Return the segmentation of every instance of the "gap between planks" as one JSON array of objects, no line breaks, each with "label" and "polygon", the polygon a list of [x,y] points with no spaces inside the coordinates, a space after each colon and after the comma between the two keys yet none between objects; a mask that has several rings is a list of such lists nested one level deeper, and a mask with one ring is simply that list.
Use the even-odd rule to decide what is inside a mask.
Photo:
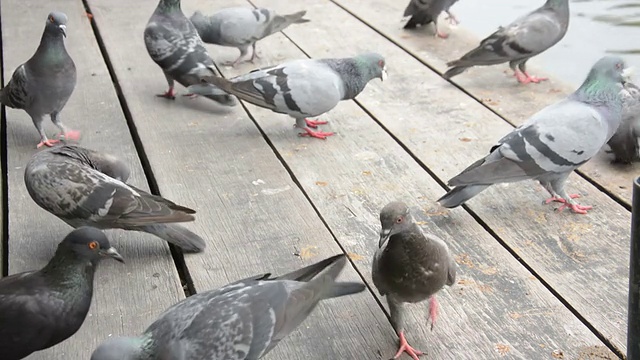
[{"label": "gap between planks", "polygon": [[[455,87],[477,102],[514,128],[518,126],[506,117],[484,102],[479,97],[475,95],[469,90],[449,79],[444,79],[441,72],[436,68],[410,49],[384,33],[361,17],[335,0],[328,0],[332,3],[344,11],[348,13],[356,19],[396,46],[421,63]],[[632,206],[619,196],[609,190],[587,174],[578,169],[574,171],[581,177],[630,212]],[[446,186],[445,189],[450,190]]]},{"label": "gap between planks", "polygon": [[[119,81],[111,63],[110,58],[101,36],[100,31],[94,20],[90,6],[86,0],[81,0],[86,11],[92,30],[114,86],[121,109],[122,108],[136,151],[141,162],[144,174],[147,180],[150,192],[155,195],[161,196],[158,185],[147,155],[131,115],[126,99],[123,94]],[[184,258],[184,254],[180,248],[168,242],[171,255],[178,273],[185,296],[188,297],[196,293],[193,282]]]},{"label": "gap between planks", "polygon": [[[1,220],[0,227],[0,260],[1,266],[0,273],[0,277],[4,277],[8,275],[8,188],[8,177],[7,142],[7,126],[5,106],[0,104],[0,188],[0,216]],[[2,15],[0,10],[0,87],[4,85],[4,62],[2,38]]]}]

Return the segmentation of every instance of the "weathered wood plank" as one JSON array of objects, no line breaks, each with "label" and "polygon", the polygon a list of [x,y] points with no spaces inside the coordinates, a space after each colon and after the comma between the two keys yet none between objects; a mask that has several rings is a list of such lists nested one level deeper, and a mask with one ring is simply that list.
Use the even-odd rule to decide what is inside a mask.
[{"label": "weathered wood plank", "polygon": [[[207,99],[192,100],[180,98],[173,102],[153,96],[166,88],[166,82],[160,70],[147,55],[141,34],[148,19],[156,5],[157,1],[133,2],[126,0],[90,1],[91,8],[102,33],[104,41],[133,118],[161,191],[166,196],[179,202],[187,202],[198,211],[198,220],[189,226],[208,240],[208,247],[203,254],[184,256],[197,291],[212,289],[239,278],[267,271],[278,274],[340,252],[335,240],[242,108],[224,109]],[[311,359],[376,358],[376,350],[393,345],[392,328],[370,292],[355,296],[336,299],[319,306],[301,328],[284,341],[268,357],[272,359],[300,359],[300,353]],[[189,15],[195,7],[212,10],[209,2],[201,1],[182,5]],[[352,280],[361,279],[350,265],[344,272],[343,277]],[[229,5],[232,1],[217,1],[215,7]],[[292,126],[287,122],[286,131]]]},{"label": "weathered wood plank", "polygon": [[[378,210],[390,200],[402,199],[413,205],[416,217],[426,229],[447,240],[456,254],[460,267],[458,283],[453,289],[443,292],[441,298],[443,317],[434,333],[428,330],[426,305],[408,306],[411,310],[407,320],[408,334],[417,347],[427,350],[431,358],[482,359],[500,358],[502,350],[514,358],[547,358],[553,350],[560,349],[569,357],[581,357],[590,349],[597,349],[607,356],[615,358],[577,319],[469,215],[463,212],[434,213],[432,208],[424,208],[423,199],[432,198],[443,190],[397,143],[353,102],[345,102],[321,118],[331,121],[326,127],[339,133],[325,142],[298,138],[288,125],[292,119],[249,105],[248,109],[274,145],[344,248],[356,255],[355,264],[370,284],[370,268],[379,229]],[[302,53],[281,34],[264,40],[257,46],[262,58],[255,66],[276,64],[286,59],[305,57]],[[304,6],[309,12],[311,23],[300,26],[307,40],[299,43],[304,49],[310,40],[321,43],[325,24],[318,18],[337,15],[318,10],[327,3],[307,1]],[[299,10],[283,2],[265,2],[256,5],[275,7],[282,12]],[[235,51],[216,48],[218,60],[231,58]],[[223,68],[223,72],[232,76],[250,69],[253,65],[245,65],[240,69]],[[364,92],[376,97],[381,96],[375,79]],[[571,324],[573,336],[566,338],[566,332],[557,327],[558,323]],[[353,18],[332,18],[346,26],[353,26]],[[394,346],[383,348],[381,358],[387,358],[393,354]],[[328,50],[321,56],[333,56]],[[535,342],[530,341],[531,334],[535,334]]]},{"label": "weathered wood plank", "polygon": [[[493,187],[469,202],[469,206],[513,250],[599,331],[624,353],[625,343],[628,258],[628,228],[630,219],[629,212],[575,174],[570,177],[569,188],[587,196],[581,202],[597,206],[588,216],[578,216],[568,213],[558,214],[541,203],[546,194],[540,187],[527,182]],[[472,162],[486,153],[496,140],[512,129],[509,125],[443,80],[414,59],[362,24],[354,23],[348,13],[321,0],[310,0],[305,3],[315,27],[296,26],[285,30],[286,35],[312,57],[351,55],[358,52],[375,50],[387,57],[390,77],[386,83],[373,82],[357,100],[442,181],[446,181]],[[443,190],[421,200],[422,207],[436,206],[432,202],[443,194]],[[270,1],[269,6],[281,11],[288,9],[286,1]],[[336,122],[330,127],[341,132],[342,122]],[[266,5],[265,1],[257,1],[257,5]],[[457,208],[451,214],[465,211]],[[350,129],[344,136],[353,136]]]},{"label": "weathered wood plank", "polygon": [[[131,183],[147,189],[142,169],[108,72],[99,50],[81,2],[58,0],[46,3],[2,0],[2,27],[5,67],[4,75],[7,82],[16,67],[30,57],[38,45],[48,13],[54,8],[66,13],[69,18],[66,46],[76,64],[78,75],[77,87],[68,104],[61,114],[63,121],[71,127],[83,131],[82,145],[118,155],[130,164],[132,170]],[[99,342],[116,332],[136,333],[142,329],[166,307],[185,297],[176,270],[166,244],[150,235],[110,230],[107,234],[128,262],[124,265],[111,261],[105,261],[97,273],[93,305],[83,327],[69,340],[48,350],[33,355],[28,359],[87,359]],[[72,228],[38,207],[30,198],[24,185],[23,176],[24,167],[31,156],[36,152],[35,145],[39,138],[29,116],[22,110],[7,109],[9,189],[9,257],[10,273],[40,268],[50,259],[58,243]],[[45,123],[51,133],[54,127],[47,119]]]},{"label": "weathered wood plank", "polygon": [[[398,45],[440,73],[447,71],[446,62],[458,58],[479,44],[479,36],[486,36],[490,34],[472,34],[464,30],[464,18],[458,29],[452,30],[449,40],[435,39],[430,28],[407,31],[401,28],[404,24],[400,19],[406,5],[404,1],[376,0],[334,0],[335,3],[343,7]],[[450,80],[461,87],[479,101],[508,120],[512,124],[519,125],[535,112],[573,92],[575,88],[554,77],[548,82],[524,86],[517,83],[507,65],[472,68]],[[614,196],[625,203],[630,207],[632,190],[631,185],[635,176],[640,172],[640,164],[625,166],[610,165],[610,155],[602,151],[596,157],[580,168],[580,172],[599,184]],[[543,76],[549,75],[531,64],[531,72]],[[514,19],[496,19],[496,28],[500,25],[505,25]],[[569,31],[580,31],[576,27],[570,25]],[[532,4],[532,10],[540,4]]]}]

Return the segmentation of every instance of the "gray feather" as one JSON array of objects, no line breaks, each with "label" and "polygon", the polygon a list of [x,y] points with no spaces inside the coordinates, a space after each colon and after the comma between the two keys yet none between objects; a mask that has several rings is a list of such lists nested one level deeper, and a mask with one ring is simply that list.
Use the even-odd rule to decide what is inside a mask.
[{"label": "gray feather", "polygon": [[444,73],[444,78],[450,78],[461,73],[472,66],[501,64],[507,62],[514,71],[518,71],[526,72],[526,63],[530,58],[543,52],[559,42],[566,34],[569,23],[569,0],[547,0],[543,6],[517,19],[505,27],[501,27],[488,37],[481,41],[480,45],[457,60],[446,63],[451,68]]},{"label": "gray feather", "polygon": [[404,17],[411,16],[411,17],[404,27],[406,29],[416,28],[418,26],[423,26],[433,22],[437,24],[437,20],[440,14],[444,11],[449,11],[452,5],[456,3],[459,0],[410,0],[410,1],[403,15]]},{"label": "gray feather", "polygon": [[634,84],[628,82],[625,86],[625,92],[623,92],[623,103],[624,109],[622,117],[622,122],[613,137],[609,140],[608,144],[614,156],[614,163],[628,164],[640,160],[638,140],[640,136],[640,89]]}]

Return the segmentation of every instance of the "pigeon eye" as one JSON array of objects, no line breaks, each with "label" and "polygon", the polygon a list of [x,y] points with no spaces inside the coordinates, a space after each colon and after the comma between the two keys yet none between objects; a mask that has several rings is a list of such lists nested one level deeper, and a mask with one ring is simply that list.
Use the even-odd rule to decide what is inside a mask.
[{"label": "pigeon eye", "polygon": [[380,60],[378,63],[378,64],[381,68],[384,67],[384,61]]},{"label": "pigeon eye", "polygon": [[52,23],[54,23],[54,18],[53,17],[49,17],[49,21]]},{"label": "pigeon eye", "polygon": [[402,217],[398,217],[396,220],[396,224],[397,222],[398,224],[403,222],[403,218]]},{"label": "pigeon eye", "polygon": [[89,248],[93,250],[97,248],[98,246],[98,242],[94,241],[93,241],[88,244]]}]

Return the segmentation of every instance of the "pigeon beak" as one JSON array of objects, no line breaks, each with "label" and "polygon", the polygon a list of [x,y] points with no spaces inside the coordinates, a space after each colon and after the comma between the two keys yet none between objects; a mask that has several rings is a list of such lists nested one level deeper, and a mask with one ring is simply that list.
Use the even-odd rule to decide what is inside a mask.
[{"label": "pigeon beak", "polygon": [[382,70],[381,75],[381,81],[384,81],[388,76],[387,69],[386,65],[385,65]]},{"label": "pigeon beak", "polygon": [[59,25],[60,32],[62,33],[65,38],[66,36],[66,25]]},{"label": "pigeon beak", "polygon": [[115,248],[111,247],[103,251],[101,251],[101,255],[113,258],[113,259],[123,263],[125,262],[123,257],[119,254]]},{"label": "pigeon beak", "polygon": [[631,79],[631,78],[635,71],[635,67],[628,67],[624,69],[623,68],[622,75],[623,79],[623,83],[629,82]]},{"label": "pigeon beak", "polygon": [[380,233],[379,248],[382,248],[386,243],[389,239],[391,234],[391,230],[389,229],[382,229]]}]

